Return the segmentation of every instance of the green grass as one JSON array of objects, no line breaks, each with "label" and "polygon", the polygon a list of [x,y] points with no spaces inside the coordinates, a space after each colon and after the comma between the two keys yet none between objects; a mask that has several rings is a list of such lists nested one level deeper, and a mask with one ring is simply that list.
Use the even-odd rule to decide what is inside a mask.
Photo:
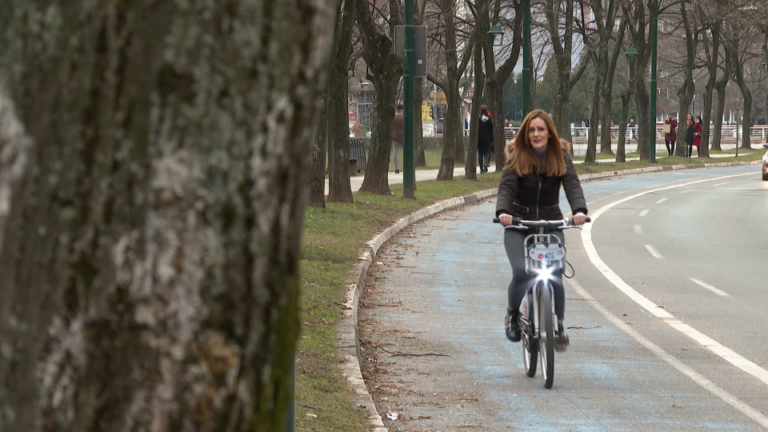
[{"label": "green grass", "polygon": [[[420,170],[439,169],[441,159],[442,149],[426,149],[425,152],[426,167],[416,167],[416,170]],[[390,156],[389,172],[394,172],[394,161],[393,156]],[[400,154],[400,166],[402,167],[403,158],[402,151]]]},{"label": "green grass", "polygon": [[[468,181],[461,178],[447,182],[430,181],[417,183],[416,200],[402,199],[402,185],[391,185],[392,196],[382,196],[359,192],[354,195],[355,202],[347,204],[329,203],[326,209],[307,208],[305,215],[305,223],[302,241],[301,281],[302,285],[302,317],[303,327],[298,349],[296,418],[298,431],[369,431],[365,417],[366,411],[355,406],[338,367],[340,358],[335,346],[335,326],[338,321],[345,294],[344,283],[351,268],[365,242],[402,217],[441,200],[497,187],[501,173],[480,174],[478,181]],[[575,166],[578,173],[587,173],[639,168],[651,166],[648,162],[634,161],[623,164],[607,163]],[[686,159],[678,157],[659,159],[657,165],[760,160],[762,152],[755,151],[752,155],[735,158]],[[315,414],[317,418],[307,417],[307,413]],[[430,153],[440,156],[438,150]]]}]

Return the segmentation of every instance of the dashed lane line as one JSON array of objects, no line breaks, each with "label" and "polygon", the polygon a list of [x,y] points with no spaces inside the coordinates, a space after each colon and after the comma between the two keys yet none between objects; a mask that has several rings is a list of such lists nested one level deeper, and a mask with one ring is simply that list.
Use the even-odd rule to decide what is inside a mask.
[{"label": "dashed lane line", "polygon": [[707,283],[695,278],[690,278],[691,281],[700,286],[710,291],[719,296],[725,297],[730,295],[729,294]]},{"label": "dashed lane line", "polygon": [[650,254],[656,258],[662,259],[663,257],[658,251],[656,248],[651,245],[645,245],[646,249],[648,250]]},{"label": "dashed lane line", "polygon": [[675,357],[629,326],[625,322],[605,308],[597,301],[579,284],[574,279],[570,279],[567,283],[583,298],[602,315],[617,327],[671,366],[703,388],[739,411],[763,427],[768,428],[768,417],[751,407],[723,389]]}]

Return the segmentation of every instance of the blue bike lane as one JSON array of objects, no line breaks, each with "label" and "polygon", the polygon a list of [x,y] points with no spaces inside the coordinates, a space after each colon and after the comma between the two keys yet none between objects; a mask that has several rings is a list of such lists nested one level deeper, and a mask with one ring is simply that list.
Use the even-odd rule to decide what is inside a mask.
[{"label": "blue bike lane", "polygon": [[[613,289],[585,259],[579,230],[566,232],[569,261],[575,264],[576,278],[566,282],[566,323],[572,343],[567,352],[556,354],[554,389],[544,390],[540,370],[534,378],[524,376],[522,346],[506,340],[503,329],[507,286],[512,276],[503,246],[503,229],[491,223],[495,207],[495,199],[442,214],[410,227],[383,248],[369,274],[360,310],[360,325],[366,382],[387,428],[392,431],[521,430],[601,431],[606,430],[761,430],[758,424],[705,388],[618,326],[642,325],[643,333],[652,336],[666,331],[664,323],[642,314],[634,303],[612,304],[613,313],[621,322],[613,322],[592,305],[597,300],[579,293],[582,288],[591,293]],[[583,184],[591,210],[642,190],[721,175],[753,171],[755,167],[680,171],[633,176]],[[666,341],[695,353],[700,348],[685,339]],[[564,211],[568,211],[567,200],[563,197]]]}]

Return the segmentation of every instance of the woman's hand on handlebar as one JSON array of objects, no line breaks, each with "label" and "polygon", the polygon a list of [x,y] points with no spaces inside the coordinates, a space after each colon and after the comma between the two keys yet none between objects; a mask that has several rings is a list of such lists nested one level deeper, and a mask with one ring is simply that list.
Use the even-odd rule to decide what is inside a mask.
[{"label": "woman's hand on handlebar", "polygon": [[580,212],[579,212],[575,214],[574,213],[572,220],[572,225],[577,226],[578,226],[582,225],[586,223],[587,217],[584,213]]},{"label": "woman's hand on handlebar", "polygon": [[513,216],[508,214],[501,214],[498,216],[499,222],[500,224],[505,227],[512,225],[513,225]]}]

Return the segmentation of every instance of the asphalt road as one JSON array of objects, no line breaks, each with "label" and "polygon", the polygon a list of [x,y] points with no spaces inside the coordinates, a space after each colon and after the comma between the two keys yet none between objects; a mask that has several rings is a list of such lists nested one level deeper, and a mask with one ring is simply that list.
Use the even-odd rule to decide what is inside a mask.
[{"label": "asphalt road", "polygon": [[[544,390],[540,375],[528,379],[523,372],[521,346],[507,341],[503,333],[506,293],[511,273],[503,247],[501,227],[490,223],[496,204],[492,201],[447,213],[414,226],[388,244],[370,275],[360,315],[367,383],[387,427],[394,431],[514,430],[600,431],[604,430],[681,431],[722,429],[751,431],[768,429],[768,295],[768,183],[760,180],[758,166],[739,168],[682,171],[629,177],[584,185],[594,222],[589,230],[567,232],[568,259],[576,269],[576,278],[567,281],[566,323],[572,343],[567,353],[557,353],[554,389]],[[387,414],[397,414],[397,420],[387,420]]]}]

